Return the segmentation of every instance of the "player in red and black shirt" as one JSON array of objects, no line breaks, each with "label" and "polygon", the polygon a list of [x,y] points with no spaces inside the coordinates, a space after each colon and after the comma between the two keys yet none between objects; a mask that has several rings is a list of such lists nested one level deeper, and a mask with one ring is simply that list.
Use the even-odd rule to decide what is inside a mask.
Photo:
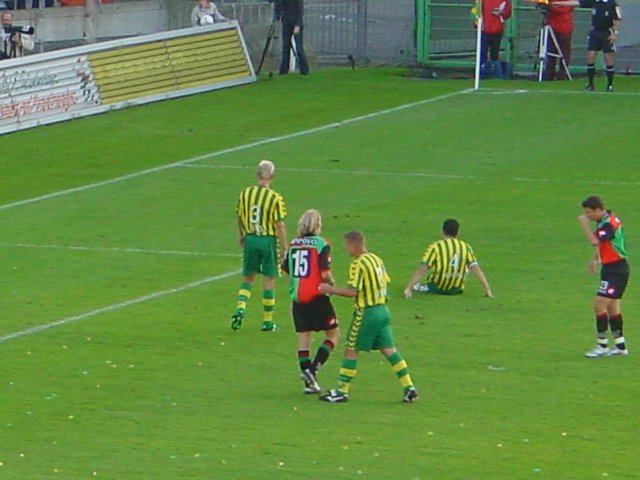
[{"label": "player in red and black shirt", "polygon": [[[292,314],[296,331],[298,335],[298,356],[302,378],[305,383],[305,393],[312,394],[322,392],[316,376],[321,366],[325,364],[339,339],[338,319],[328,296],[321,293],[318,286],[323,283],[334,283],[331,271],[331,247],[328,241],[320,236],[322,221],[320,213],[316,210],[309,210],[302,215],[298,225],[298,237],[291,241],[282,269],[290,275],[290,294],[293,302]],[[314,331],[325,331],[325,338],[312,361],[310,355],[312,335]]]},{"label": "player in red and black shirt", "polygon": [[[622,224],[619,218],[606,209],[603,200],[597,196],[590,196],[581,203],[585,213],[578,218],[587,237],[588,242],[598,249],[589,265],[589,271],[596,273],[597,264],[601,262],[601,283],[594,304],[597,332],[597,344],[594,349],[586,353],[586,357],[593,358],[612,355],[628,355],[623,332],[623,319],[620,308],[621,300],[627,286],[630,272],[628,263]],[[610,326],[615,340],[615,349],[608,349],[607,331]],[[590,221],[596,222],[596,231],[592,232],[590,226]]]}]

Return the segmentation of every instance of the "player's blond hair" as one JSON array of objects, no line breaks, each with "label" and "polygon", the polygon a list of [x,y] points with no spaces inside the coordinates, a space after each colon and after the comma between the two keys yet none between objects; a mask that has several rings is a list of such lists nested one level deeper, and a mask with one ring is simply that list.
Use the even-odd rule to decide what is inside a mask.
[{"label": "player's blond hair", "polygon": [[274,177],[275,173],[275,167],[274,163],[268,160],[263,160],[258,164],[257,173],[257,178],[264,180],[270,180]]},{"label": "player's blond hair", "polygon": [[300,218],[298,224],[298,235],[300,236],[315,235],[319,234],[321,230],[322,220],[321,214],[318,210],[312,209],[308,209]]},{"label": "player's blond hair", "polygon": [[344,235],[344,238],[350,243],[364,246],[366,242],[366,240],[364,234],[360,231],[355,230],[349,232]]}]

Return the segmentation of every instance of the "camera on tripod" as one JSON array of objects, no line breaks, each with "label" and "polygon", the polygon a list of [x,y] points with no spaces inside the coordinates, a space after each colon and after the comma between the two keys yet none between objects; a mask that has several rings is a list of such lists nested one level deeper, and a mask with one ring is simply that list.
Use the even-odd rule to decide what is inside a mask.
[{"label": "camera on tripod", "polygon": [[33,35],[35,32],[35,27],[27,25],[23,26],[3,25],[2,27],[5,34],[9,34],[11,35],[18,34],[22,34]]},{"label": "camera on tripod", "polygon": [[535,0],[535,7],[544,14],[547,14],[550,8],[550,4],[549,0]]},{"label": "camera on tripod", "polygon": [[31,26],[16,26],[9,24],[4,24],[0,26],[3,32],[3,33],[9,36],[7,41],[0,45],[0,60],[20,57],[24,54],[24,50],[33,50],[34,43],[32,36],[35,32],[35,28]]},{"label": "camera on tripod", "polygon": [[283,0],[268,0],[268,2],[272,5],[273,9],[273,20],[276,21],[282,20],[281,19],[284,13],[284,5],[282,1]]}]

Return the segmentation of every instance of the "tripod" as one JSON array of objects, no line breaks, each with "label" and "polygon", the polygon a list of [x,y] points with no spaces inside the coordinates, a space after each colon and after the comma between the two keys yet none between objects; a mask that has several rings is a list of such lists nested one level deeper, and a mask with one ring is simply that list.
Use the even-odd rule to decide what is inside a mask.
[{"label": "tripod", "polygon": [[270,51],[274,40],[277,39],[277,24],[281,18],[274,16],[268,32],[267,37],[258,68],[256,72],[259,76],[265,61],[267,55]]},{"label": "tripod", "polygon": [[[277,33],[277,25],[281,18],[277,16],[274,16],[268,32],[267,37],[265,44],[256,74],[259,75],[263,67],[267,54],[271,51],[274,41],[278,38]],[[292,54],[293,70],[296,70],[300,63],[295,41],[292,38]]]},{"label": "tripod", "polygon": [[[563,53],[560,47],[555,33],[552,27],[547,22],[548,12],[544,12],[544,18],[543,23],[539,35],[539,64],[538,81],[542,83],[546,64],[549,56],[559,59],[560,63],[566,74],[568,80],[573,80],[571,75]],[[555,48],[555,53],[548,51],[549,42],[550,40]]]}]

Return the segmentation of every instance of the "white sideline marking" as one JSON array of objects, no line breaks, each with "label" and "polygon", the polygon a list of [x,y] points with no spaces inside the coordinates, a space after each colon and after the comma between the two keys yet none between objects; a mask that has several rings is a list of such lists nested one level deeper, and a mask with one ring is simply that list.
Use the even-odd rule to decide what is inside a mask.
[{"label": "white sideline marking", "polygon": [[222,253],[214,253],[171,250],[155,250],[136,248],[106,247],[95,247],[67,245],[43,244],[15,243],[0,243],[0,248],[20,248],[43,249],[73,250],[76,251],[92,251],[113,252],[134,253],[164,255],[193,256],[235,257],[240,257],[240,254]]},{"label": "white sideline marking", "polygon": [[589,92],[582,90],[560,90],[538,89],[506,89],[486,88],[482,88],[476,93],[501,94],[506,94],[510,93],[515,94],[537,93],[548,94],[560,94],[581,95],[590,96],[594,95],[615,96],[640,96],[640,92],[624,92],[613,91],[615,92],[597,91]]},{"label": "white sideline marking", "polygon": [[[640,182],[623,182],[600,180],[588,180],[545,178],[507,177],[491,176],[493,177],[466,175],[442,174],[435,174],[423,172],[402,172],[380,171],[354,170],[326,169],[321,169],[287,168],[277,168],[280,171],[311,173],[324,173],[358,175],[367,175],[390,176],[435,178],[490,181],[495,180],[540,183],[566,183],[627,186],[639,186]],[[247,169],[252,167],[233,165],[188,164],[190,165],[181,165],[182,168],[221,169]]]},{"label": "white sideline marking", "polygon": [[178,293],[210,283],[227,278],[240,273],[240,269],[209,277],[208,277],[177,287],[165,290],[155,292],[130,300],[110,305],[65,318],[56,321],[0,336],[0,343],[4,343],[21,337],[28,336],[52,329],[61,326],[121,309],[131,306],[147,302],[161,297]]},{"label": "white sideline marking", "polygon": [[14,202],[0,205],[0,211],[22,206],[47,200],[104,186],[118,183],[192,163],[261,146],[288,140],[320,132],[384,115],[385,115],[447,99],[473,91],[471,88],[405,104],[344,120],[309,129],[270,138],[242,145],[208,153],[180,161],[174,162],[106,180],[92,183]]}]

